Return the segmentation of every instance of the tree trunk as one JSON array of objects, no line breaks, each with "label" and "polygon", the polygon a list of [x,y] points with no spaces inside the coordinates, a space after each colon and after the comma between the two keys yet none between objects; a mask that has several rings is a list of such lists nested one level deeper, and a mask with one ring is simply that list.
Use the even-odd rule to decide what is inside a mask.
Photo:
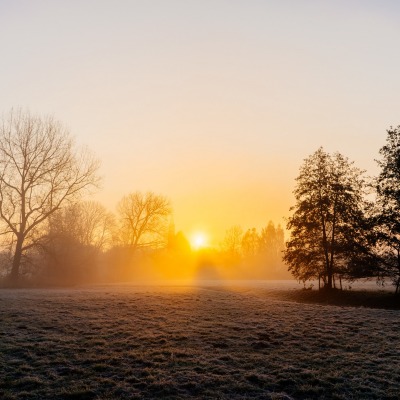
[{"label": "tree trunk", "polygon": [[396,285],[395,295],[397,295],[399,293],[400,281],[400,252],[398,248],[397,249],[397,263],[398,275]]},{"label": "tree trunk", "polygon": [[325,288],[328,290],[331,290],[333,286],[332,285],[332,275],[334,275],[330,272],[332,271],[327,271],[327,279],[328,277],[327,283]]},{"label": "tree trunk", "polygon": [[21,234],[20,236],[18,236],[14,255],[10,277],[12,282],[16,283],[18,281],[22,254],[22,253],[23,238]]}]

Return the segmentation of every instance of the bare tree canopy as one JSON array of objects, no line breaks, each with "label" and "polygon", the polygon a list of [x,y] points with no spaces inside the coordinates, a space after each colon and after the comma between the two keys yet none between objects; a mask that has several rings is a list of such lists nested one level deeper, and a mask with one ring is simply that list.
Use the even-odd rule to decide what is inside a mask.
[{"label": "bare tree canopy", "polygon": [[170,203],[166,197],[150,192],[144,194],[140,192],[134,192],[122,198],[117,208],[119,216],[120,226],[120,240],[124,246],[128,246],[135,250],[140,247],[159,247],[167,242],[169,221],[172,211]]},{"label": "bare tree canopy", "polygon": [[46,237],[52,240],[58,239],[62,242],[65,238],[70,237],[82,246],[90,247],[97,251],[102,251],[112,245],[113,232],[115,227],[114,215],[108,211],[104,206],[97,202],[93,201],[84,201],[71,204],[57,211],[49,219],[48,230]]},{"label": "bare tree canopy", "polygon": [[223,241],[221,244],[221,249],[225,252],[234,257],[238,257],[242,254],[242,249],[243,229],[238,225],[234,225],[225,231],[225,236]]},{"label": "bare tree canopy", "polygon": [[41,282],[50,283],[72,284],[80,281],[85,282],[95,279],[100,271],[101,258],[104,251],[112,245],[114,225],[114,216],[99,203],[91,201],[71,203],[57,211],[48,219],[46,233],[42,236],[39,256],[40,264],[37,272]]},{"label": "bare tree canopy", "polygon": [[77,151],[73,141],[67,130],[62,124],[51,117],[41,117],[22,110],[12,110],[0,123],[0,216],[5,226],[3,233],[9,235],[12,243],[13,259],[11,274],[12,280],[17,280],[20,272],[20,265],[24,252],[35,244],[34,237],[36,232],[41,226],[64,202],[74,199],[87,189],[93,188],[98,182],[97,171],[100,164],[86,151]]}]

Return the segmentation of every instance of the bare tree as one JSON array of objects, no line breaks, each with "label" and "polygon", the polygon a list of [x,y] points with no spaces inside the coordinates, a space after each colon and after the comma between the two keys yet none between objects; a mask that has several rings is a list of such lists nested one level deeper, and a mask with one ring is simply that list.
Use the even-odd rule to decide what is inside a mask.
[{"label": "bare tree", "polygon": [[243,230],[240,225],[235,225],[225,231],[225,236],[223,241],[221,244],[221,249],[228,254],[233,257],[240,257],[242,252],[242,248],[241,248],[243,236]]},{"label": "bare tree", "polygon": [[244,234],[242,238],[242,250],[245,257],[254,257],[257,253],[259,246],[260,239],[258,234],[256,228],[252,228],[247,230]]},{"label": "bare tree", "polygon": [[138,192],[134,192],[122,198],[117,208],[120,222],[120,240],[122,244],[135,250],[141,247],[159,247],[166,243],[168,235],[169,219],[171,215],[172,211],[170,203],[166,197],[149,192],[145,194]]},{"label": "bare tree", "polygon": [[104,250],[112,245],[112,238],[114,227],[114,215],[108,211],[104,206],[97,202],[91,201],[83,201],[74,203],[55,212],[49,219],[48,231],[46,236],[50,238],[59,237],[64,237],[69,236],[82,245],[88,247],[92,247],[95,251],[100,251]]},{"label": "bare tree", "polygon": [[99,203],[91,201],[72,203],[57,211],[49,218],[46,233],[42,238],[40,247],[42,251],[40,259],[41,274],[44,281],[60,281],[64,284],[75,283],[86,279],[94,279],[101,269],[102,253],[111,246],[114,227],[114,216]]},{"label": "bare tree", "polygon": [[20,273],[21,260],[25,252],[35,245],[35,234],[45,221],[64,203],[75,198],[85,190],[97,186],[98,180],[96,173],[100,164],[86,151],[77,151],[68,131],[57,121],[50,117],[41,117],[19,110],[11,110],[7,117],[2,119],[0,127],[0,216],[6,227],[3,234],[9,235],[13,245],[13,252],[11,272],[11,280],[16,281]]},{"label": "bare tree", "polygon": [[267,226],[261,230],[259,246],[260,248],[259,250],[264,257],[266,262],[271,265],[277,265],[281,263],[284,249],[285,249],[284,232],[281,226],[279,224],[276,228],[272,221],[269,221]]}]

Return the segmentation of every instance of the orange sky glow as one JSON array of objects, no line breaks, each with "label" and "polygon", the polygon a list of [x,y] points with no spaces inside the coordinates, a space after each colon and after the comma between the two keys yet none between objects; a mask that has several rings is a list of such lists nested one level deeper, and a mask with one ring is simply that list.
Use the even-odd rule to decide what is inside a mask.
[{"label": "orange sky glow", "polygon": [[14,106],[25,107],[36,113],[53,115],[68,126],[79,144],[87,145],[101,160],[102,189],[92,197],[113,211],[122,196],[134,191],[150,191],[167,196],[173,205],[175,227],[189,237],[196,232],[205,232],[211,246],[222,240],[225,230],[234,225],[241,225],[243,229],[265,227],[269,220],[284,226],[293,200],[292,191],[301,161],[321,145],[328,151],[340,151],[373,175],[377,169],[375,162],[389,126],[399,124],[400,55],[396,51],[400,34],[400,5],[393,1],[356,1],[314,2],[298,0],[272,1],[207,1],[189,2],[181,0],[121,1],[117,4],[109,0],[41,2],[4,0],[0,4],[0,37],[3,61],[0,65],[0,113],[6,113]]}]

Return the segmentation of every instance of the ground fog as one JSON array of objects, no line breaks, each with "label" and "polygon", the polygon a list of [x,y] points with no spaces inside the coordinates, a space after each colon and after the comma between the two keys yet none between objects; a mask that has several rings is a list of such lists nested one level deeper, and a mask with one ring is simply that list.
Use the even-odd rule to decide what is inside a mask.
[{"label": "ground fog", "polygon": [[281,287],[261,285],[198,285],[143,286],[123,285],[65,289],[0,290],[0,399],[108,399],[115,398],[138,399],[162,398],[179,399],[195,398],[210,399],[398,399],[400,391],[400,311],[297,303],[280,296]]}]

